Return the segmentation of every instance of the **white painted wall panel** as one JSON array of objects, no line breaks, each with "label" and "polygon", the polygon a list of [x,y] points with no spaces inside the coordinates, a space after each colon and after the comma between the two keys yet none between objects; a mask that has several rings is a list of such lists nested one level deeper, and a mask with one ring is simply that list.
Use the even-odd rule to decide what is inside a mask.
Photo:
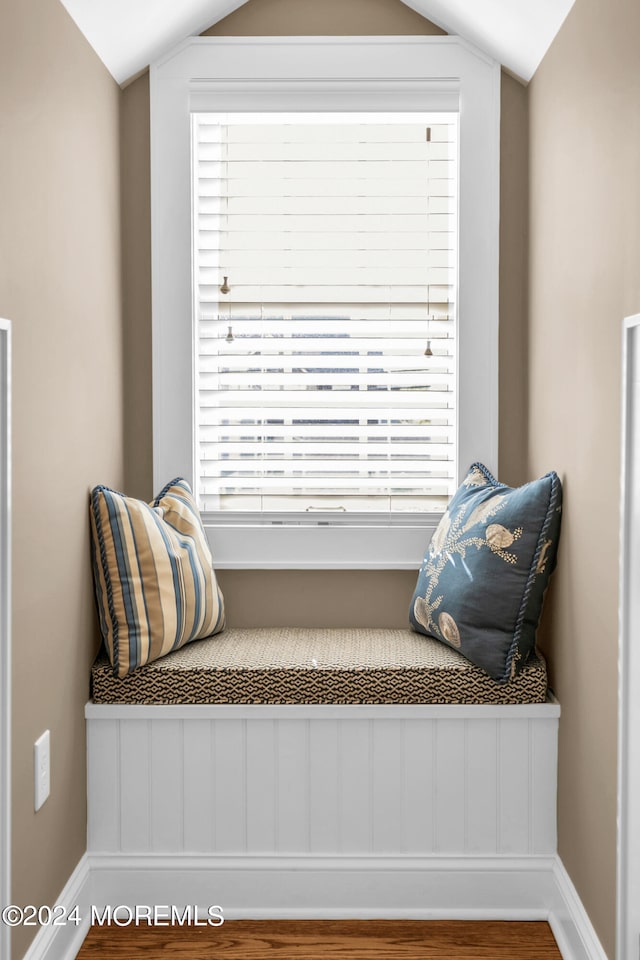
[{"label": "white painted wall panel", "polygon": [[[96,724],[89,724],[87,733],[88,765],[88,823],[89,841],[98,851],[117,851],[121,849],[120,834],[121,793],[120,788],[120,761],[119,750],[121,722],[116,720],[106,720]],[[132,781],[134,790],[140,789],[140,783]]]},{"label": "white painted wall panel", "polygon": [[556,842],[557,705],[521,708],[433,708],[346,707],[330,708],[245,707],[230,712],[226,707],[174,708],[88,708],[89,851],[102,853],[260,857],[313,856],[521,856],[554,854]]},{"label": "white painted wall panel", "polygon": [[309,822],[310,852],[317,854],[337,853],[340,848],[339,814],[339,797],[341,789],[340,774],[340,725],[337,720],[328,720],[310,724],[308,765],[309,775]]},{"label": "white painted wall panel", "polygon": [[[183,724],[181,720],[163,720],[159,723],[151,723],[150,754],[150,826],[152,849],[170,852],[177,852],[184,849],[184,761]],[[134,782],[128,786],[129,792],[135,792],[141,779],[133,772]],[[129,737],[131,724],[121,727],[121,736]],[[126,817],[127,811],[123,810],[121,816]],[[120,774],[124,773],[121,767]]]},{"label": "white painted wall panel", "polygon": [[277,851],[276,826],[278,764],[279,760],[276,737],[276,721],[265,720],[247,721],[245,766],[246,772],[246,795],[244,799],[247,823],[247,848],[256,854]]},{"label": "white painted wall panel", "polygon": [[403,808],[403,832],[401,849],[403,853],[430,854],[436,850],[435,822],[436,779],[433,775],[437,726],[435,721],[429,722],[408,719],[404,721],[404,731],[402,747],[403,757],[403,790],[402,794]]},{"label": "white painted wall panel", "polygon": [[246,781],[245,753],[246,743],[244,720],[222,719],[212,724],[215,743],[214,750],[214,850],[219,853],[240,853],[246,851],[246,813],[245,809]]},{"label": "white painted wall panel", "polygon": [[379,854],[391,854],[400,850],[402,845],[402,828],[403,754],[402,750],[403,720],[396,723],[372,724],[372,758],[371,799],[373,819],[372,826],[372,852]]},{"label": "white painted wall panel", "polygon": [[499,836],[499,853],[506,854],[525,853],[533,852],[530,848],[530,793],[531,785],[529,719],[515,719],[508,724],[501,724],[498,744]]},{"label": "white painted wall panel", "polygon": [[466,729],[466,721],[441,719],[436,721],[436,742],[435,761],[432,775],[435,779],[435,849],[438,854],[448,853],[463,854],[465,846],[465,833],[466,747],[465,743]]},{"label": "white painted wall panel", "polygon": [[340,852],[344,854],[353,854],[370,852],[372,848],[372,787],[371,783],[372,735],[372,720],[355,720],[343,725],[341,735],[340,770],[339,778],[340,786],[340,806],[339,819],[341,827]]},{"label": "white painted wall panel", "polygon": [[556,721],[542,720],[530,724],[530,734],[531,738],[530,777],[531,781],[529,793],[530,801],[531,849],[537,852],[551,854],[557,849],[556,803],[548,796],[549,784],[556,776],[558,757]]},{"label": "white painted wall panel", "polygon": [[278,722],[278,801],[276,813],[277,849],[281,854],[309,851],[309,778],[308,773],[309,751],[309,727],[307,722],[302,720],[293,720],[289,722]]},{"label": "white painted wall panel", "polygon": [[486,719],[473,722],[466,721],[466,762],[465,819],[465,853],[472,854],[497,852],[498,840],[498,818],[497,814],[498,782],[498,757],[497,753],[499,724],[497,720]]},{"label": "white painted wall panel", "polygon": [[118,778],[120,785],[120,802],[121,820],[119,841],[122,848],[134,852],[148,852],[152,850],[150,831],[150,760],[151,724],[148,720],[133,724],[119,725],[119,740],[118,744],[120,772]]},{"label": "white painted wall panel", "polygon": [[215,805],[215,756],[213,748],[213,728],[210,721],[203,719],[195,719],[184,726],[184,850],[190,852],[213,852],[215,848],[215,821],[214,817]]}]

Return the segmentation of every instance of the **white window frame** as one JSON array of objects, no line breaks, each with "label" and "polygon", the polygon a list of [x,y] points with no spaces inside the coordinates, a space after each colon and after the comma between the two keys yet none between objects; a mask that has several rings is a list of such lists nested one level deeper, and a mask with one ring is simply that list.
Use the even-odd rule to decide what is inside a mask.
[{"label": "white window frame", "polygon": [[[500,65],[458,37],[378,37],[190,38],[151,67],[151,133],[154,485],[157,490],[177,474],[193,483],[195,466],[195,363],[193,314],[190,114],[197,111],[409,111],[459,110],[461,118],[459,156],[459,243],[457,307],[458,379],[458,469],[463,475],[471,462],[481,460],[495,473],[498,459],[498,328]],[[218,568],[417,569],[438,516],[357,514],[326,521],[295,516],[239,519],[236,515],[206,525]]]}]

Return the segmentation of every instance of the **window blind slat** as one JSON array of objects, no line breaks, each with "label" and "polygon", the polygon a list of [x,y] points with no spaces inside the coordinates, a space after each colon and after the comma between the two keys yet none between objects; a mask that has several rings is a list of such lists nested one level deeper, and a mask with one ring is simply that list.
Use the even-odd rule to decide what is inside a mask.
[{"label": "window blind slat", "polygon": [[[326,340],[331,337],[346,337],[348,333],[344,329],[344,320],[349,322],[349,339],[354,341],[359,338],[380,337],[394,345],[395,341],[410,337],[419,342],[434,321],[442,323],[440,328],[443,332],[453,334],[453,325],[450,317],[434,317],[439,301],[431,299],[427,317],[423,307],[404,304],[390,306],[380,303],[365,304],[358,302],[343,302],[341,312],[328,317],[325,305],[311,304],[298,305],[289,315],[283,315],[282,308],[265,308],[262,315],[244,304],[234,305],[230,318],[236,335],[254,335],[261,338],[265,344],[287,337],[297,341],[313,338]],[[200,324],[199,337],[227,338],[229,317],[202,317]],[[278,321],[276,326],[270,321]],[[388,327],[393,321],[393,328]]]},{"label": "window blind slat", "polygon": [[[359,495],[364,491],[382,495],[388,495],[390,482],[393,486],[393,495],[403,492],[407,494],[420,493],[424,484],[452,479],[453,473],[449,475],[444,472],[431,474],[425,473],[409,478],[389,473],[378,476],[343,476],[333,475],[328,471],[322,475],[313,475],[301,472],[299,476],[288,477],[268,476],[263,475],[258,478],[235,476],[231,479],[202,477],[202,489],[209,494],[221,491],[228,493],[241,492],[259,492],[263,490],[268,493],[282,495],[291,494],[296,490],[330,494],[339,490],[344,496]],[[448,485],[442,482],[440,489],[446,490]]]},{"label": "window blind slat", "polygon": [[[415,459],[415,443],[399,442],[391,444],[379,442],[379,451],[368,449],[370,442],[369,438],[364,432],[361,437],[337,444],[331,437],[323,440],[303,438],[287,441],[276,441],[264,431],[258,443],[251,441],[244,443],[240,439],[230,440],[226,438],[219,440],[208,453],[207,460],[212,462],[232,459],[253,458],[269,456],[288,459],[314,459],[321,458],[346,460],[366,456],[372,459],[389,458],[396,460],[404,458]],[[453,445],[433,443],[422,456],[426,460],[450,460],[453,456]],[[268,449],[264,448],[268,442]]]},{"label": "window blind slat", "polygon": [[314,442],[337,446],[357,443],[364,439],[368,443],[395,446],[399,444],[420,444],[428,458],[431,448],[456,450],[445,429],[440,432],[436,431],[433,425],[417,422],[409,423],[366,424],[366,429],[360,434],[360,425],[356,423],[340,424],[332,422],[285,424],[251,424],[248,432],[244,424],[213,424],[202,431],[201,447],[209,447],[205,460],[215,458],[223,447],[228,444],[254,443],[266,436],[274,444],[298,444],[304,440],[312,446]]},{"label": "window blind slat", "polygon": [[[418,251],[431,249],[440,243],[442,231],[429,231],[424,224],[419,224],[411,231],[401,231],[385,230],[379,220],[383,215],[371,216],[370,232],[349,234],[337,231],[330,237],[328,231],[314,233],[310,230],[302,231],[295,239],[295,250],[316,250],[329,252],[337,248],[348,250],[368,250],[385,249],[391,252],[404,249]],[[225,235],[231,234],[231,242],[225,243],[225,249],[230,251],[239,250],[247,251],[263,249],[267,251],[274,250],[292,249],[291,237],[285,232],[270,234],[259,238],[260,247],[256,247],[256,236],[254,231],[226,231]],[[222,214],[202,219],[198,233],[199,246],[204,250],[219,248],[223,224]]]},{"label": "window blind slat", "polygon": [[[305,294],[312,298],[318,304],[329,306],[357,300],[364,305],[368,302],[379,303],[381,299],[380,286],[367,286],[355,284],[336,287],[331,285],[306,287]],[[270,294],[269,289],[261,285],[249,286],[234,287],[239,302],[258,307],[270,304],[274,306],[296,304],[300,298],[300,288],[296,285],[284,286]],[[389,297],[396,296],[396,303],[415,304],[425,304],[426,300],[424,288],[419,284],[413,286],[398,286],[388,291]],[[206,309],[207,304],[219,305],[218,288],[212,285],[201,285],[199,293],[201,306]],[[430,271],[438,284],[448,283],[451,279],[453,271],[434,268]],[[222,309],[229,309],[229,304],[225,303]]]},{"label": "window blind slat", "polygon": [[243,195],[227,197],[224,208],[222,199],[216,194],[201,205],[199,229],[203,232],[214,229],[215,220],[224,209],[234,215],[281,215],[285,214],[300,215],[338,215],[342,214],[372,216],[405,214],[425,216],[453,216],[455,212],[455,201],[450,197],[424,196],[424,182],[421,191],[413,195],[406,192],[392,197],[385,193],[361,197],[354,193],[337,196],[329,193],[282,197]]},{"label": "window blind slat", "polygon": [[[227,403],[217,402],[213,391],[208,395],[200,395],[202,425],[227,420],[238,423],[254,421],[259,424],[263,421],[308,422],[313,411],[317,411],[314,418],[319,422],[334,421],[338,416],[343,422],[357,421],[383,423],[390,421],[411,421],[418,419],[428,423],[433,422],[433,416],[448,423],[453,415],[453,395],[440,393],[436,400],[429,392],[412,394],[398,395],[387,392],[383,399],[368,392],[353,391],[351,395],[345,396],[343,392],[328,391],[299,391],[283,397],[282,393],[274,392],[270,399],[274,402],[267,405],[268,397],[264,396],[262,391],[252,391],[252,395],[240,400],[235,396],[226,395]],[[296,416],[296,408],[300,409],[300,415]]]}]

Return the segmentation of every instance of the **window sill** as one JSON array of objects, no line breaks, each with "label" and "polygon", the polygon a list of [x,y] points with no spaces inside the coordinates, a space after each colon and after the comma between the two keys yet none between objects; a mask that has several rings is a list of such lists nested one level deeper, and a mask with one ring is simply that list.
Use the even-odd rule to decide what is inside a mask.
[{"label": "window sill", "polygon": [[439,521],[439,516],[432,514],[418,516],[412,514],[390,518],[352,517],[346,522],[344,518],[316,520],[312,523],[294,518],[250,519],[239,521],[235,518],[214,518],[205,514],[203,518],[216,569],[419,569],[428,543]]}]

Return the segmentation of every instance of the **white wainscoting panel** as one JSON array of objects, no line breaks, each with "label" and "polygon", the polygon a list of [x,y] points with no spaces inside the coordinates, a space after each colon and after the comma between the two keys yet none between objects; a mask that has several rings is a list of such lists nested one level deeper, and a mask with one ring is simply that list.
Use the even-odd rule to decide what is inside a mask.
[{"label": "white wainscoting panel", "polygon": [[294,856],[548,856],[556,853],[556,781],[558,704],[523,706],[458,706],[113,706],[87,705],[88,745],[88,848],[90,853],[290,857]]}]

